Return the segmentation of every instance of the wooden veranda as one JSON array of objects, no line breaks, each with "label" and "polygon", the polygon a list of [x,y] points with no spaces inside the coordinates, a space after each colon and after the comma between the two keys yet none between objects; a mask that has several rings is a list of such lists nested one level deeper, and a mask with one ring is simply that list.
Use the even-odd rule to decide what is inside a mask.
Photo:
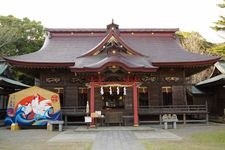
[{"label": "wooden veranda", "polygon": [[[162,123],[162,116],[165,114],[177,114],[179,121],[177,122],[181,122],[185,124],[189,122],[203,122],[207,123],[208,121],[208,108],[207,104],[203,105],[177,105],[157,106],[152,106],[138,107],[138,112],[139,116],[146,116],[143,120],[139,117],[139,122],[140,124],[151,123]],[[62,114],[64,117],[65,125],[72,124],[85,124],[85,122],[83,121],[70,121],[69,122],[68,117],[83,117],[87,115],[86,112],[86,107],[62,107]],[[152,119],[152,116],[157,116],[155,117],[159,119]]]}]

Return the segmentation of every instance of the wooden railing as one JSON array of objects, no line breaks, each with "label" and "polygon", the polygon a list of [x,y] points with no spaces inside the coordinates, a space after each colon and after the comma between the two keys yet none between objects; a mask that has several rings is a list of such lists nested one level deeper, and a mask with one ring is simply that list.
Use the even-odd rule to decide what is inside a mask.
[{"label": "wooden railing", "polygon": [[[174,114],[178,115],[182,117],[182,119],[179,119],[179,122],[184,122],[182,123],[191,122],[208,122],[208,111],[207,104],[203,105],[177,105],[157,106],[143,106],[138,108],[139,112],[139,115],[155,115],[159,117],[158,120],[152,120],[149,118],[151,120],[139,120],[140,123],[155,123],[157,122],[162,123],[162,115],[167,114]],[[75,122],[68,121],[68,117],[71,116],[75,116],[79,117],[87,115],[86,112],[86,107],[84,106],[70,106],[68,107],[62,107],[62,114],[64,115],[65,125],[66,125],[69,123],[77,123],[81,124],[85,123],[84,121],[80,122],[75,121]],[[197,119],[191,118],[187,118],[186,116],[196,115],[196,114],[205,116],[205,117]],[[124,112],[129,111],[127,112],[132,112],[132,109],[130,109],[130,110],[126,108],[124,111]]]},{"label": "wooden railing", "polygon": [[[139,115],[154,115],[159,116],[158,120],[139,120],[140,123],[154,123],[159,122],[161,125],[162,121],[162,116],[165,114],[175,114],[181,117],[177,120],[180,120],[177,122],[183,122],[184,124],[187,122],[208,122],[208,109],[207,104],[203,105],[175,105],[159,106],[155,106],[139,107]],[[193,115],[195,116],[193,119]],[[190,117],[187,117],[188,116]]]},{"label": "wooden railing", "polygon": [[[159,114],[172,113],[176,113],[180,114],[185,113],[208,113],[208,110],[207,105],[168,105],[164,106],[143,106],[139,107],[139,114]],[[86,112],[86,107],[84,106],[69,106],[65,107],[62,107],[62,113],[65,114],[85,114]]]},{"label": "wooden railing", "polygon": [[188,114],[195,113],[208,113],[208,111],[207,104],[205,105],[175,105],[159,106],[145,106],[139,107],[139,114],[158,114],[173,113],[180,114],[184,113]]},{"label": "wooden railing", "polygon": [[63,107],[61,108],[63,116],[64,115],[81,115],[84,114],[82,115],[86,114],[86,107],[84,106],[65,106],[67,107]]}]

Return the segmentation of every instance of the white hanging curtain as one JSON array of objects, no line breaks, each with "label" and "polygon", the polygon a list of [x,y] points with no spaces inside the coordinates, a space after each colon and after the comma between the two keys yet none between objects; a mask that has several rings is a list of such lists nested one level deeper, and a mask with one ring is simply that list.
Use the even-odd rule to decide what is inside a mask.
[{"label": "white hanging curtain", "polygon": [[103,87],[101,87],[100,92],[101,95],[104,95],[104,92]]},{"label": "white hanging curtain", "polygon": [[120,91],[118,86],[117,89],[117,95],[119,95]]},{"label": "white hanging curtain", "polygon": [[109,90],[110,95],[112,95],[112,87],[110,87]]},{"label": "white hanging curtain", "polygon": [[124,87],[123,90],[123,94],[126,95],[126,87]]},{"label": "white hanging curtain", "polygon": [[87,100],[86,107],[86,113],[88,116],[89,112],[89,102]]}]

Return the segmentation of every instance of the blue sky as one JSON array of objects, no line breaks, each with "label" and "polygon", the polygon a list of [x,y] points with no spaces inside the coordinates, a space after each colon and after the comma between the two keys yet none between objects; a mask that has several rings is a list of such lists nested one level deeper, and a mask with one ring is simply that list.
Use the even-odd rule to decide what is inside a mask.
[{"label": "blue sky", "polygon": [[224,42],[225,40],[220,38],[220,36],[225,37],[225,33],[216,32],[209,28],[218,20],[220,15],[225,16],[225,9],[221,9],[215,5],[224,1],[222,0],[128,0],[115,0],[111,1],[105,0],[1,0],[0,11],[0,15],[12,15],[19,18],[27,17],[33,20],[41,21],[45,27],[58,28],[105,28],[107,24],[111,23],[112,17],[116,23],[119,24],[121,28],[179,28],[183,31],[196,31],[203,35],[203,37],[212,42]]}]

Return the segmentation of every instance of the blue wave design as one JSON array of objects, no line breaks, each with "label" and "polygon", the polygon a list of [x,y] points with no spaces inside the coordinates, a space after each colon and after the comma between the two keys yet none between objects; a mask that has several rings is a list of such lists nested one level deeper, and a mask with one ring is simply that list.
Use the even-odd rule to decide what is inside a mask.
[{"label": "blue wave design", "polygon": [[49,120],[40,120],[35,122],[31,125],[38,125],[42,126],[47,125],[48,121]]},{"label": "blue wave design", "polygon": [[5,125],[11,125],[13,123],[18,123],[18,125],[23,126],[37,125],[41,125],[42,126],[47,125],[48,120],[61,120],[61,112],[60,110],[56,112],[53,114],[52,115],[53,109],[52,107],[47,110],[46,111],[44,116],[38,115],[36,114],[33,119],[28,119],[31,114],[25,115],[26,114],[22,111],[22,107],[21,107],[19,108],[18,108],[15,115],[13,116],[15,117],[6,116],[5,123]]},{"label": "blue wave design", "polygon": [[12,117],[9,117],[7,116],[4,121],[4,124],[7,125],[7,126],[12,124],[13,122],[14,124],[14,121]]}]

